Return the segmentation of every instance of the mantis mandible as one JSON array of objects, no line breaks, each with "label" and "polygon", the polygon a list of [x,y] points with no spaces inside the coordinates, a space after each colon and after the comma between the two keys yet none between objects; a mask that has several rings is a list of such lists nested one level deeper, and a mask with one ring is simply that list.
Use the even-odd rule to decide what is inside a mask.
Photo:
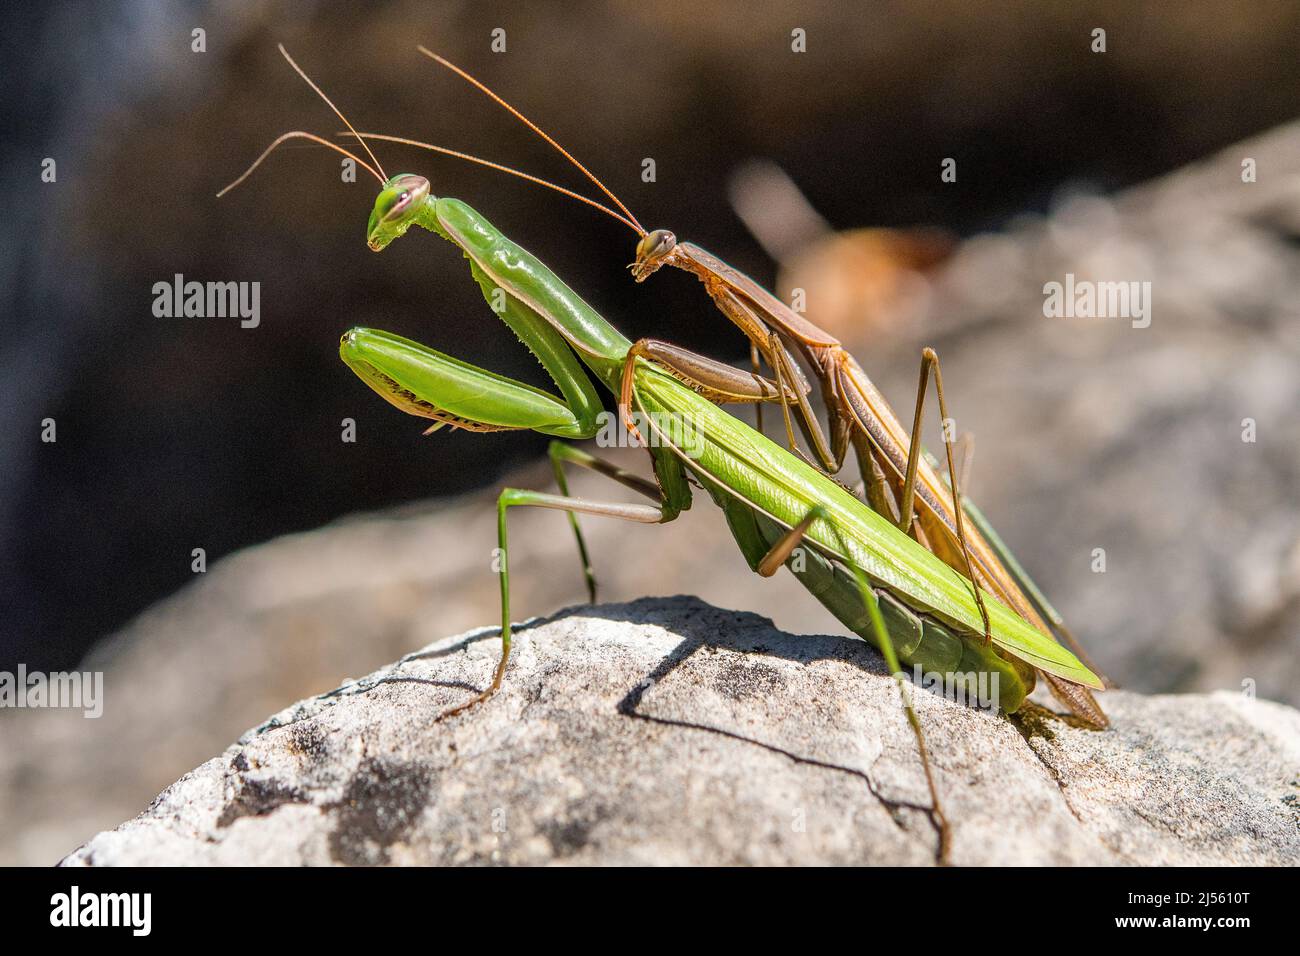
[{"label": "mantis mandible", "polygon": [[[691,387],[645,356],[547,268],[460,200],[434,197],[428,179],[407,173],[386,179],[372,152],[375,167],[313,134],[297,131],[280,136],[227,191],[247,177],[276,146],[290,138],[305,137],[350,155],[382,183],[367,229],[367,242],[377,252],[418,224],[459,246],[489,303],[542,363],[563,397],[505,378],[389,333],[354,328],[341,339],[340,355],[367,385],[404,412],[433,420],[431,431],[447,426],[477,431],[528,429],[566,438],[593,437],[601,406],[587,371],[616,396],[626,396],[651,429],[650,452],[656,481],[640,478],[564,443],[553,440],[550,452],[561,495],[507,487],[498,498],[498,541],[501,552],[502,654],[485,691],[439,716],[450,716],[491,697],[505,678],[511,643],[507,514],[516,505],[568,511],[592,594],[595,584],[576,514],[582,513],[655,523],[670,521],[691,504],[690,477],[719,505],[745,558],[758,573],[771,576],[784,564],[851,631],[879,646],[898,684],[910,726],[916,736],[940,838],[939,858],[947,859],[950,836],[929,765],[923,732],[902,675],[900,661],[992,690],[990,702],[1011,714],[1021,706],[1039,671],[1072,686],[1103,686],[1073,655],[990,594],[980,597],[977,587],[826,475],[718,408],[714,401],[789,402],[791,389],[700,356],[691,356]],[[588,501],[568,496],[564,465],[586,466],[648,496],[656,505]],[[282,50],[282,54],[342,119],[340,112]],[[793,560],[803,542],[810,544],[809,561]]]},{"label": "mantis mandible", "polygon": [[[775,375],[774,391],[783,413],[788,446],[803,458],[792,429],[790,408],[821,469],[832,476],[841,470],[850,445],[856,450],[866,501],[955,569],[1001,600],[1045,634],[1062,637],[1095,670],[1061,617],[976,506],[961,494],[948,435],[944,440],[949,479],[946,483],[920,441],[927,385],[933,377],[942,422],[949,422],[938,356],[932,348],[923,349],[914,414],[910,434],[882,394],[841,342],[789,307],[749,277],[696,244],[679,240],[669,229],[647,231],[611,190],[544,130],[474,76],[421,45],[417,50],[472,84],[553,147],[606,195],[619,211],[532,176],[452,150],[407,138],[349,130],[361,142],[372,139],[408,144],[486,165],[560,191],[595,207],[628,226],[640,236],[631,270],[638,283],[668,265],[699,277],[714,304],[748,337],[756,375],[762,359]],[[655,362],[686,383],[705,389],[688,351],[658,339],[641,339],[632,345],[632,353]],[[1047,676],[1054,695],[1090,724],[1104,728],[1108,720],[1091,693]],[[808,401],[809,388],[791,350],[799,354],[818,380],[830,428],[829,441]],[[631,378],[621,383],[619,404],[630,432],[637,432],[628,415]],[[988,639],[989,624],[980,589],[974,591]]]}]

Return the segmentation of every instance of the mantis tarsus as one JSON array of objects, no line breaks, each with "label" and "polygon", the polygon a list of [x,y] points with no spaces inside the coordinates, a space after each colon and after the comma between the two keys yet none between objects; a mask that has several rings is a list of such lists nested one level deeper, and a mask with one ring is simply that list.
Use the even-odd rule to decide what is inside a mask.
[{"label": "mantis tarsus", "polygon": [[[433,197],[428,180],[408,173],[382,180],[366,234],[371,248],[381,250],[416,224],[453,242],[470,261],[471,272],[497,313],[542,363],[562,397],[484,370],[390,333],[355,328],[342,337],[339,354],[367,385],[401,410],[445,426],[475,430],[530,429],[561,438],[593,438],[601,405],[590,375],[615,396],[626,396],[648,426],[654,481],[638,477],[558,440],[550,448],[560,495],[507,487],[498,498],[498,544],[501,550],[502,654],[486,690],[439,716],[449,716],[488,698],[502,685],[511,645],[507,514],[512,506],[542,507],[568,511],[590,588],[593,580],[577,513],[653,523],[669,522],[690,505],[692,481],[707,492],[726,515],[730,531],[753,570],[771,576],[783,564],[852,631],[879,647],[897,681],[909,723],[916,736],[940,837],[939,858],[948,858],[949,834],[925,749],[925,738],[901,672],[903,662],[968,684],[972,693],[991,686],[991,703],[1010,713],[1020,708],[1039,670],[1073,686],[1102,687],[1096,676],[1065,649],[990,593],[977,602],[975,585],[826,475],[720,409],[713,401],[789,402],[793,389],[700,356],[689,356],[691,385],[705,384],[705,394],[640,354],[630,342],[540,262],[462,201]],[[567,495],[566,464],[593,469],[652,499],[653,505],[585,500]]]},{"label": "mantis tarsus", "polygon": [[[421,45],[418,50],[478,88],[565,157],[612,202],[618,211],[533,177],[490,163],[484,163],[581,199],[628,226],[640,236],[631,270],[638,283],[666,265],[682,269],[699,278],[713,302],[749,339],[756,374],[762,359],[773,372],[790,448],[802,456],[791,425],[790,406],[819,466],[830,476],[841,470],[850,446],[856,450],[866,501],[954,568],[996,596],[1044,633],[1065,639],[1087,662],[1087,657],[1059,615],[975,505],[961,495],[950,442],[944,437],[949,479],[946,483],[920,442],[924,403],[929,381],[933,378],[942,420],[949,422],[938,356],[931,348],[923,349],[913,422],[909,433],[875,385],[840,341],[782,302],[756,282],[698,245],[680,240],[668,229],[646,230],[623,202],[577,159],[529,118],[472,75]],[[643,339],[633,344],[634,353],[654,361],[688,383],[703,388],[683,350],[658,339]],[[1054,694],[1084,720],[1102,728],[1108,724],[1104,713],[1089,692],[1047,677]],[[830,426],[828,441],[806,396],[809,390],[791,351],[800,355],[819,383]],[[421,147],[476,162],[486,161],[427,143],[352,130],[358,140],[382,139]],[[626,416],[629,380],[621,387],[620,406]],[[975,594],[988,635],[988,622],[979,590]]]}]

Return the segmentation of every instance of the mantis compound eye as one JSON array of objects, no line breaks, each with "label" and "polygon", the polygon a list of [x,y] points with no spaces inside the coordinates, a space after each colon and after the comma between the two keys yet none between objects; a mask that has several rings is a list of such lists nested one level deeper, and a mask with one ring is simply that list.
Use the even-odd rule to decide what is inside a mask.
[{"label": "mantis compound eye", "polygon": [[412,174],[400,174],[387,181],[376,200],[367,225],[367,241],[370,248],[377,252],[383,249],[394,239],[402,236],[417,219],[417,214],[431,194],[430,182],[423,177]]},{"label": "mantis compound eye", "polygon": [[417,207],[430,193],[430,183],[426,178],[412,174],[400,174],[389,181],[376,203],[376,211],[383,222],[393,222],[399,220],[413,207]]},{"label": "mantis compound eye", "polygon": [[640,240],[637,247],[636,256],[638,261],[644,261],[648,259],[656,259],[668,254],[675,246],[677,241],[675,236],[671,231],[659,229],[648,233]]}]

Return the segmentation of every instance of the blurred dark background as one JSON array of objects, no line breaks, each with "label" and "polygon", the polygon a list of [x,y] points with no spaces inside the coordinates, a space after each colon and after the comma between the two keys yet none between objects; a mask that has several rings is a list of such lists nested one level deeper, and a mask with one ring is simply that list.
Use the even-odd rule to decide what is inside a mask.
[{"label": "blurred dark background", "polygon": [[[7,8],[0,49],[5,95],[0,366],[0,668],[70,668],[94,642],[190,579],[191,549],[204,547],[209,562],[244,546],[353,512],[484,485],[544,446],[529,436],[448,435],[422,442],[418,425],[379,402],[337,361],[337,336],[353,323],[383,326],[540,385],[535,364],[491,318],[455,249],[424,233],[376,257],[363,243],[374,181],[340,182],[338,157],[319,148],[284,148],[232,195],[214,198],[278,133],[297,127],[331,135],[340,125],[275,52],[280,41],[358,126],[452,145],[581,187],[561,160],[479,94],[414,51],[423,42],[481,77],[554,134],[605,180],[649,227],[670,226],[768,283],[775,269],[727,204],[726,178],[740,161],[758,155],[778,161],[835,227],[937,225],[964,236],[1045,207],[1065,182],[1108,192],[1156,176],[1300,114],[1300,4],[940,3],[565,4],[403,3],[364,4],[50,3]],[[625,274],[635,239],[624,227],[544,190],[421,152],[379,145],[386,170],[428,174],[437,192],[466,199],[549,264],[632,336],[654,334],[734,360],[745,354],[739,334],[707,309],[693,279],[677,273],[634,287]],[[152,285],[179,272],[188,280],[261,282],[261,327],[242,330],[237,319],[154,318]],[[959,183],[940,184],[939,161],[960,156]],[[340,419],[357,419],[358,443],[340,444]],[[807,30],[808,53],[789,53],[791,28]],[[1107,53],[1090,53],[1090,30],[1107,29]],[[40,442],[42,418],[57,420],[57,443]],[[640,182],[642,158],[656,159],[657,183]],[[493,28],[506,29],[507,53],[489,51]],[[41,182],[43,158],[57,160],[57,183]],[[206,30],[206,53],[191,52],[193,28]]]}]

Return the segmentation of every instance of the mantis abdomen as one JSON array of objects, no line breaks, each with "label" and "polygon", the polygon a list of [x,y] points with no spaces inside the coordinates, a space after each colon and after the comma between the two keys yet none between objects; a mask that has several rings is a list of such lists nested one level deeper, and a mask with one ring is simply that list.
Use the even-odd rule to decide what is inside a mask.
[{"label": "mantis abdomen", "polygon": [[[872,587],[890,637],[901,663],[920,669],[924,675],[938,675],[950,684],[962,684],[968,700],[1014,713],[1034,686],[1034,671],[1027,667],[1018,668],[984,644],[982,635],[961,631],[914,610],[886,588]],[[812,595],[850,631],[879,649],[880,645],[853,575],[812,548],[803,548],[786,562],[786,566]],[[731,531],[751,567],[755,568],[786,530],[764,515],[731,499],[721,502]]]}]

